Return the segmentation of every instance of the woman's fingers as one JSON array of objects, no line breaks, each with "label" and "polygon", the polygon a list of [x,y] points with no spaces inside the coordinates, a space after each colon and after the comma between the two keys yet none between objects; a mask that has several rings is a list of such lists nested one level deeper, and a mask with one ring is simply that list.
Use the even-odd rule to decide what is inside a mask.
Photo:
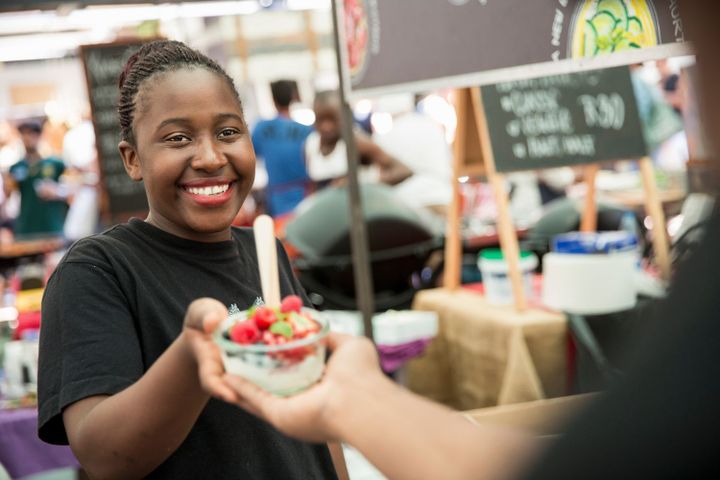
[{"label": "woman's fingers", "polygon": [[223,311],[215,308],[211,311],[205,313],[202,324],[203,330],[206,334],[212,334],[227,315],[227,310],[223,307]]},{"label": "woman's fingers", "polygon": [[215,299],[209,298],[201,298],[194,301],[189,305],[186,313],[184,322],[185,326],[206,333],[212,333],[220,322],[227,317],[228,313],[224,305]]}]

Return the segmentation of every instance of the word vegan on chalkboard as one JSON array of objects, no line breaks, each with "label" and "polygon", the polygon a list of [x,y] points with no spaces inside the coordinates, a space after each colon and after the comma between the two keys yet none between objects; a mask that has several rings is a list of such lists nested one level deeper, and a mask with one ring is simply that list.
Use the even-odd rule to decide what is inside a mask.
[{"label": "word vegan on chalkboard", "polygon": [[609,160],[635,159],[648,155],[637,108],[629,67],[617,67],[607,69],[507,82],[481,87],[481,93],[497,171],[501,172],[593,163]]},{"label": "word vegan on chalkboard", "polygon": [[144,41],[136,41],[82,46],[80,51],[85,70],[101,173],[106,199],[106,213],[114,220],[147,211],[147,200],[142,182],[133,181],[126,173],[118,148],[120,127],[117,116],[118,78],[128,57],[141,46]]}]

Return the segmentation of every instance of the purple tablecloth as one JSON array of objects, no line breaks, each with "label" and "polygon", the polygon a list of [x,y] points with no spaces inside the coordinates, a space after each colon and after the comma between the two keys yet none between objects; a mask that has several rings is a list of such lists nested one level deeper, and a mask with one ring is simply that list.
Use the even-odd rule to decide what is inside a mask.
[{"label": "purple tablecloth", "polygon": [[49,470],[80,466],[68,446],[49,445],[41,441],[37,436],[37,410],[33,408],[11,410],[0,410],[0,462],[12,478],[18,478]]}]

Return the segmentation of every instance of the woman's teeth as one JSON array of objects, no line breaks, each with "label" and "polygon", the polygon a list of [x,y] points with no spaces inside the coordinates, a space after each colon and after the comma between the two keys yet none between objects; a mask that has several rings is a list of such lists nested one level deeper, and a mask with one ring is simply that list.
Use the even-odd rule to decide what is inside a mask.
[{"label": "woman's teeth", "polygon": [[205,195],[205,196],[221,194],[225,192],[229,189],[229,183],[224,185],[220,185],[201,187],[186,187],[185,189],[190,193],[196,195]]}]

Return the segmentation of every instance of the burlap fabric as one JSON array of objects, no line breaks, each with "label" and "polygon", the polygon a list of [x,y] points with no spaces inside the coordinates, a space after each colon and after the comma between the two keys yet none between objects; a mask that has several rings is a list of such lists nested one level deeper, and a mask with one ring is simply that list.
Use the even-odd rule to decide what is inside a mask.
[{"label": "burlap fabric", "polygon": [[408,389],[457,409],[464,410],[535,400],[564,395],[566,391],[566,320],[562,314],[533,308],[519,314],[512,306],[498,306],[489,304],[481,294],[461,289],[454,291],[435,289],[418,292],[412,309],[434,311],[439,314],[439,334],[422,356],[409,362],[405,372]]}]

